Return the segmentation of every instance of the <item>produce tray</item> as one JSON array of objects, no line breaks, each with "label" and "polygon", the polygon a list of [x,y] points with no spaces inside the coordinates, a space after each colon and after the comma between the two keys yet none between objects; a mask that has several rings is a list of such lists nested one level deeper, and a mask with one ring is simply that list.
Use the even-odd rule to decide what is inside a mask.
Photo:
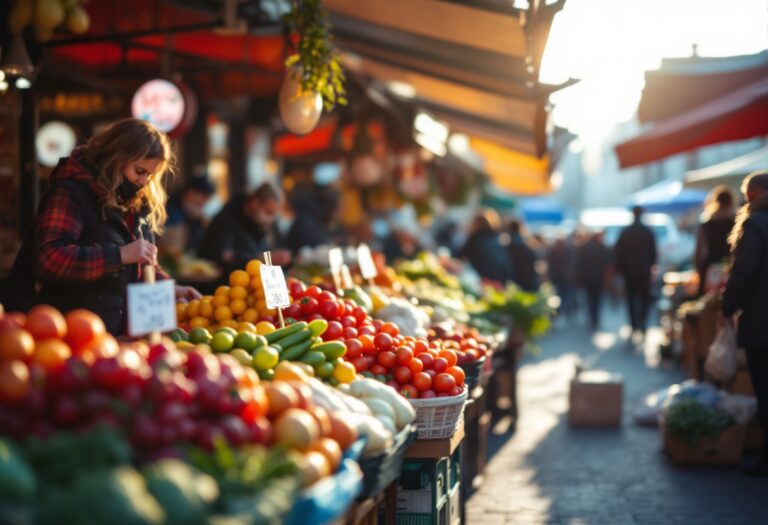
[{"label": "produce tray", "polygon": [[360,460],[360,466],[363,472],[363,489],[358,499],[364,499],[372,496],[382,491],[394,481],[400,474],[405,452],[412,442],[416,439],[417,431],[414,426],[409,425],[396,435],[393,445],[385,452],[377,456]]}]

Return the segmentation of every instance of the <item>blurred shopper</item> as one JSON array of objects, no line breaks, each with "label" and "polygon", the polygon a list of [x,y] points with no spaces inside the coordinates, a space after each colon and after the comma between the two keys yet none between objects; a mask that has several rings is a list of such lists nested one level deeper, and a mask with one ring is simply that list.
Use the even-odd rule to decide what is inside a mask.
[{"label": "blurred shopper", "polygon": [[537,258],[536,254],[524,237],[522,224],[518,219],[514,219],[509,222],[508,231],[510,238],[507,248],[512,263],[513,271],[513,280],[522,288],[527,291],[533,291],[538,289],[539,285],[539,278],[535,268]]},{"label": "blurred shopper", "polygon": [[[9,309],[25,309],[35,303],[49,304],[64,312],[80,308],[92,310],[102,318],[108,331],[117,336],[125,334],[127,285],[142,279],[142,265],[156,265],[159,279],[168,277],[157,265],[157,251],[153,237],[162,232],[166,218],[164,177],[173,170],[174,157],[170,141],[164,133],[142,120],[125,119],[111,125],[60,161],[50,177],[51,182],[41,202],[32,233],[21,248],[11,273],[10,283],[14,286],[2,300]],[[183,300],[201,297],[197,290],[184,286],[176,286],[176,297]]]},{"label": "blurred shopper", "polygon": [[614,249],[614,258],[617,270],[623,276],[629,318],[633,334],[638,332],[644,336],[646,331],[648,311],[650,306],[653,267],[656,263],[657,255],[654,236],[651,230],[641,222],[643,210],[640,206],[633,207],[634,223],[622,231]]},{"label": "blurred shopper", "polygon": [[579,248],[577,256],[577,271],[578,281],[586,292],[590,329],[595,330],[599,329],[600,319],[600,311],[605,284],[611,262],[611,250],[604,244],[602,232],[596,232],[590,236],[586,243]]},{"label": "blurred shopper", "polygon": [[291,202],[295,217],[287,236],[287,247],[295,254],[303,247],[313,248],[320,245],[333,243],[333,226],[338,217],[340,201],[340,195],[336,190],[328,186],[315,185],[308,189],[298,189]]},{"label": "blurred shopper", "polygon": [[512,279],[513,275],[513,267],[508,253],[500,238],[501,221],[497,212],[486,208],[474,217],[467,240],[460,252],[460,257],[469,261],[481,278],[502,283]]},{"label": "blurred shopper", "polygon": [[706,290],[707,270],[711,265],[723,262],[729,255],[728,237],[734,225],[735,217],[735,202],[734,195],[728,187],[721,185],[713,189],[707,197],[703,217],[704,222],[700,225],[697,237],[695,256],[695,265],[700,281],[698,294],[703,295]]},{"label": "blurred shopper", "polygon": [[722,302],[722,313],[732,324],[734,315],[739,311],[737,338],[739,346],[745,348],[753,386],[758,403],[758,415],[763,431],[764,442],[759,462],[745,472],[753,475],[768,476],[768,325],[768,247],[768,172],[762,171],[748,175],[741,188],[748,202],[739,209],[729,240],[733,256],[733,262]]},{"label": "blurred shopper", "polygon": [[549,277],[561,301],[561,305],[559,311],[570,317],[576,313],[577,305],[575,276],[576,260],[576,252],[572,240],[568,240],[562,237],[558,237],[555,241],[553,245],[549,250],[547,254],[547,262]]},{"label": "blurred shopper", "polygon": [[250,194],[243,194],[233,197],[213,219],[205,233],[198,253],[200,257],[217,262],[225,269],[224,275],[228,275],[233,270],[243,268],[251,259],[262,259],[264,251],[272,251],[272,260],[274,265],[288,265],[291,260],[290,252],[280,248],[280,237],[276,227],[276,219],[282,204],[282,194],[272,183],[264,183]]},{"label": "blurred shopper", "polygon": [[190,253],[197,252],[204,236],[206,227],[204,209],[216,190],[206,176],[197,176],[188,181],[180,192],[170,198],[167,206],[168,214],[167,228],[164,237],[175,245],[180,245],[180,251]]}]

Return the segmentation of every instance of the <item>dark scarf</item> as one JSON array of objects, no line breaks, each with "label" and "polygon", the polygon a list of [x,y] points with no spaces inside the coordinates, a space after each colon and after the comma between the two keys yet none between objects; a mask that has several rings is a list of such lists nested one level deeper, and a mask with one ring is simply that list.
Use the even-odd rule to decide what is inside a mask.
[{"label": "dark scarf", "polygon": [[740,207],[736,216],[734,226],[728,238],[728,242],[732,252],[734,251],[738,243],[742,238],[744,229],[744,225],[754,212],[759,209],[768,208],[768,194],[764,194],[751,202]]}]

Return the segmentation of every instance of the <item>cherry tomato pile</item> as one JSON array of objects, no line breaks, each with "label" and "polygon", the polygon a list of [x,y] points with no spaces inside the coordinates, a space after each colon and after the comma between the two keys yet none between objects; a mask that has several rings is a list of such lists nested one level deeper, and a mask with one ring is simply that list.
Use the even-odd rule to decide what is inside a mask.
[{"label": "cherry tomato pile", "polygon": [[359,374],[375,378],[390,385],[404,396],[410,398],[446,397],[460,395],[464,390],[464,371],[458,366],[459,356],[454,350],[441,347],[442,342],[403,336],[396,324],[371,318],[364,309],[349,299],[342,299],[332,292],[323,290],[315,285],[307,286],[293,278],[287,283],[294,303],[283,311],[287,318],[309,321],[316,319],[326,319],[330,325],[322,337],[326,340],[344,340],[347,350],[344,359],[352,363]]},{"label": "cherry tomato pile", "polygon": [[457,354],[459,365],[469,364],[485,357],[489,354],[489,348],[490,344],[475,328],[464,325],[460,325],[454,329],[447,329],[440,325],[436,325],[431,327],[428,333],[428,340],[437,344],[440,348],[452,350]]}]

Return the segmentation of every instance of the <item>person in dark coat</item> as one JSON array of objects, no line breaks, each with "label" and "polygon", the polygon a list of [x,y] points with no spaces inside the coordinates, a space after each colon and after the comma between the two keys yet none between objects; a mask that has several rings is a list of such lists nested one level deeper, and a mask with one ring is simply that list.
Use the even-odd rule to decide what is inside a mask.
[{"label": "person in dark coat", "polygon": [[315,184],[311,189],[298,188],[292,200],[292,207],[294,211],[294,219],[286,238],[286,245],[294,255],[303,247],[313,248],[321,245],[333,243],[333,234],[332,227],[337,218],[340,201],[340,197],[337,191],[329,187]]},{"label": "person in dark coat", "polygon": [[623,278],[630,322],[634,334],[638,332],[644,336],[646,328],[647,317],[651,299],[652,272],[657,259],[657,254],[654,236],[651,230],[641,222],[643,211],[642,207],[633,207],[634,220],[633,224],[624,229],[620,235],[614,249],[614,257],[616,268]]},{"label": "person in dark coat", "polygon": [[763,430],[763,446],[759,462],[745,472],[753,475],[768,476],[768,171],[755,172],[746,178],[742,187],[747,203],[739,210],[729,239],[733,257],[729,278],[723,295],[721,309],[726,322],[733,323],[734,316],[739,312],[737,334],[737,344],[745,349],[753,386],[758,404],[758,417]]},{"label": "person in dark coat", "polygon": [[504,283],[513,278],[513,267],[507,251],[500,238],[500,218],[495,211],[487,209],[475,215],[469,235],[460,253],[460,257],[467,260],[483,279]]},{"label": "person in dark coat", "polygon": [[202,258],[217,262],[224,268],[224,277],[234,270],[244,268],[251,259],[263,259],[264,251],[271,251],[273,264],[282,266],[290,263],[291,259],[290,252],[280,248],[281,240],[276,227],[276,218],[282,203],[282,194],[271,183],[264,183],[251,193],[238,195],[232,198],[212,220],[202,240],[198,255]]},{"label": "person in dark coat", "polygon": [[699,278],[699,287],[698,294],[703,295],[706,290],[706,284],[707,270],[711,265],[723,262],[729,256],[730,250],[728,243],[728,237],[733,227],[735,218],[735,201],[732,191],[726,186],[716,186],[707,197],[707,202],[703,216],[705,220],[700,226],[698,231],[695,255],[695,264]]},{"label": "person in dark coat", "polygon": [[[2,299],[9,309],[25,309],[35,304],[48,304],[64,312],[81,308],[91,310],[100,316],[111,335],[125,335],[127,284],[141,280],[144,265],[155,265],[158,279],[169,277],[157,264],[157,249],[153,242],[155,235],[161,232],[166,218],[164,179],[173,164],[172,148],[167,136],[148,123],[135,119],[124,119],[113,124],[62,159],[52,173],[49,186],[40,204],[31,235],[24,242],[11,272],[11,287],[5,290]],[[177,300],[199,298],[200,294],[191,287],[176,286]]]},{"label": "person in dark coat", "polygon": [[557,313],[563,312],[568,317],[576,313],[577,307],[576,288],[575,284],[576,264],[576,250],[573,239],[557,238],[547,253],[547,263],[549,278],[561,300],[561,305]]},{"label": "person in dark coat", "polygon": [[604,244],[602,232],[595,232],[588,241],[579,248],[577,255],[577,274],[579,282],[586,292],[589,318],[591,330],[595,330],[599,327],[600,315],[600,310],[606,278],[611,261],[611,250]]},{"label": "person in dark coat", "polygon": [[205,206],[215,192],[215,188],[205,176],[197,176],[187,182],[180,192],[170,198],[167,205],[168,215],[168,220],[166,224],[166,236],[179,241],[178,247],[182,252],[193,253],[197,252],[204,236],[206,227],[204,211]]},{"label": "person in dark coat", "polygon": [[539,278],[535,268],[537,258],[536,254],[523,237],[522,232],[522,223],[518,220],[514,219],[510,221],[508,229],[510,240],[507,247],[514,271],[513,280],[522,288],[527,291],[534,291],[538,289],[539,285]]}]

